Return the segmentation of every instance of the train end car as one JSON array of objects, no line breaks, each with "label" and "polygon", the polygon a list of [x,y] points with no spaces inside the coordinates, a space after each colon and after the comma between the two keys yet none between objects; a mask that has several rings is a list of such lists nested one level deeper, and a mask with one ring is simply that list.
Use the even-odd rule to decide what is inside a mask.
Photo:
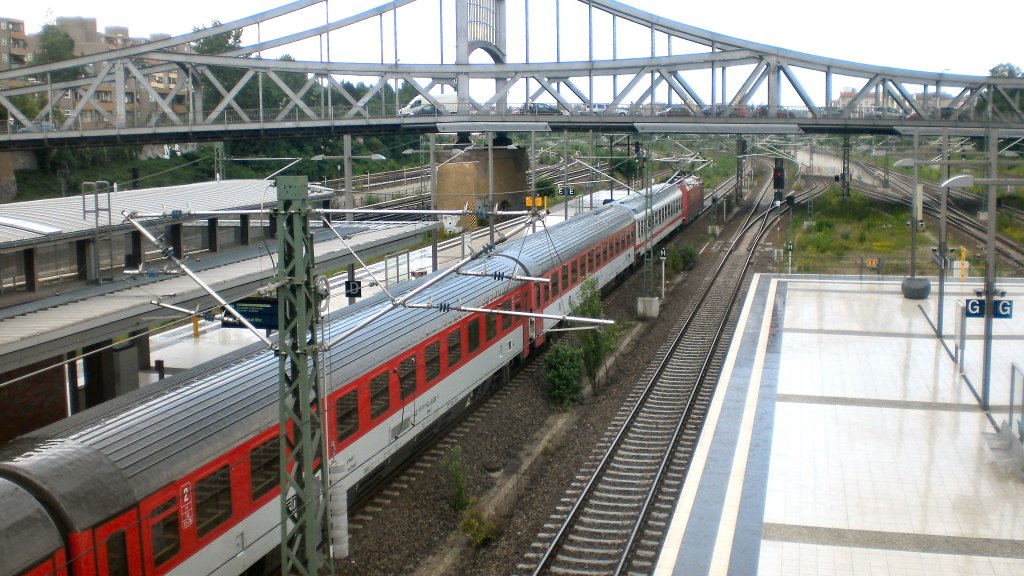
[{"label": "train end car", "polygon": [[42,503],[22,487],[7,479],[0,478],[0,509],[3,513],[0,517],[0,574],[47,575],[67,575],[64,543],[60,531],[51,518]]},{"label": "train end car", "polygon": [[683,197],[682,222],[685,225],[690,223],[704,210],[704,189],[702,180],[695,174],[690,174],[681,179],[678,184],[678,187],[681,192]]}]

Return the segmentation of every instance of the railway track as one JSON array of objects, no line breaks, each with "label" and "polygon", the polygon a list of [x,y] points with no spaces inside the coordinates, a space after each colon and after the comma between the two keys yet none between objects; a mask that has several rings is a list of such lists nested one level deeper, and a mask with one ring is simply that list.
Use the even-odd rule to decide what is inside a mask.
[{"label": "railway track", "polygon": [[771,224],[787,207],[761,208],[768,190],[765,186],[741,227],[741,231],[728,245],[718,268],[700,290],[700,295],[673,328],[671,337],[660,347],[657,357],[662,359],[646,371],[615,418],[587,465],[580,471],[559,507],[522,562],[517,565],[515,574],[647,574],[651,573],[702,427],[735,322],[734,302],[741,298],[755,246]]},{"label": "railway track", "polygon": [[[964,209],[949,201],[947,205],[947,223],[951,228],[972,239],[982,246],[986,243],[988,224],[977,219]],[[871,187],[860,187],[860,191],[870,197],[883,201],[909,204],[911,195],[912,178],[901,174],[890,174],[890,182],[895,193]],[[1024,270],[1024,248],[1015,240],[1003,234],[996,234],[996,251],[1008,263],[1017,270]],[[924,183],[923,191],[924,195],[922,204],[924,212],[929,216],[938,219],[940,215],[941,190],[932,183]],[[977,206],[976,201],[968,206]]]}]

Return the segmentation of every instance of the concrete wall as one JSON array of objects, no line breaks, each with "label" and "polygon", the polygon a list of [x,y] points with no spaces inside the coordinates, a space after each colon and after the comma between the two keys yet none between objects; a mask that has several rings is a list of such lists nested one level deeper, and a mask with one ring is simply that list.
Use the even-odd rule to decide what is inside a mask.
[{"label": "concrete wall", "polygon": [[[485,208],[488,201],[488,150],[473,149],[438,167],[438,209],[460,209],[468,203],[473,210],[478,203]],[[500,206],[502,210],[523,210],[525,206],[525,194],[528,187],[525,150],[498,148],[493,151],[494,165],[494,202]],[[472,229],[476,227],[476,217],[464,217],[459,224],[465,229]]]},{"label": "concrete wall", "polygon": [[35,154],[31,152],[19,151],[21,152],[0,152],[0,203],[15,201],[17,194],[17,183],[15,177],[15,171],[28,169],[33,170],[38,168],[37,161]]}]

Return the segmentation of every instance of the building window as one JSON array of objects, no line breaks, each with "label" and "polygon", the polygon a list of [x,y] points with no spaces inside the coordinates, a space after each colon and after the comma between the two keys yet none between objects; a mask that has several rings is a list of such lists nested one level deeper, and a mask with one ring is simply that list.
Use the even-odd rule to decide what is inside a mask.
[{"label": "building window", "polygon": [[485,319],[485,337],[486,341],[490,341],[495,338],[497,331],[497,321],[496,314],[486,314]]},{"label": "building window", "polygon": [[152,545],[154,565],[159,566],[174,557],[180,549],[180,537],[178,531],[178,513],[176,503],[176,498],[172,498],[154,510],[151,516],[156,519],[151,526],[150,534]]},{"label": "building window", "polygon": [[468,353],[472,354],[474,352],[480,347],[480,331],[478,319],[474,318],[468,323]]},{"label": "building window", "polygon": [[336,437],[338,442],[342,442],[357,432],[359,428],[359,423],[357,394],[357,390],[352,390],[339,398],[336,402],[336,419],[337,433]]},{"label": "building window", "polygon": [[415,393],[416,389],[416,367],[415,356],[411,356],[401,361],[399,365],[399,381],[401,398],[404,400]]},{"label": "building window", "polygon": [[425,352],[425,379],[428,383],[434,380],[440,373],[440,341],[435,341],[427,345]]},{"label": "building window", "polygon": [[107,563],[107,576],[128,576],[129,572],[127,552],[127,545],[125,531],[121,530],[108,537],[106,541]]},{"label": "building window", "polygon": [[230,488],[230,468],[226,465],[197,482],[195,487],[196,503],[197,533],[199,537],[205,536],[231,518],[232,510]]},{"label": "building window", "polygon": [[370,382],[371,406],[371,419],[375,419],[388,412],[390,407],[389,388],[389,380],[388,373],[385,371],[373,377]]},{"label": "building window", "polygon": [[457,328],[449,332],[447,340],[448,346],[448,367],[450,368],[456,365],[461,359],[461,328]]},{"label": "building window", "polygon": [[280,448],[277,435],[254,448],[250,454],[250,472],[252,500],[257,500],[272,490],[279,482],[280,471],[279,466],[279,452]]}]

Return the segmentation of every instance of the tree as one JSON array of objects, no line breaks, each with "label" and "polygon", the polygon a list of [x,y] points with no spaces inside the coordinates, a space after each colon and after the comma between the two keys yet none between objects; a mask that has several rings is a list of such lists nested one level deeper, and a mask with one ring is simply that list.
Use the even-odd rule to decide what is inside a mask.
[{"label": "tree", "polygon": [[[614,340],[610,334],[601,327],[597,327],[593,329],[580,331],[576,335],[580,344],[580,350],[583,367],[588,377],[592,383],[596,384],[596,377],[602,363],[613,346]],[[603,318],[604,314],[600,291],[595,279],[591,277],[586,279],[581,285],[578,301],[573,303],[572,312],[574,316],[593,318]]]},{"label": "tree", "polygon": [[[75,42],[68,33],[53,24],[47,24],[42,27],[39,38],[39,46],[35,58],[37,64],[44,64],[66,60],[75,57]],[[83,75],[83,67],[71,67],[63,69],[55,70],[50,73],[50,81],[57,82],[75,79]]]},{"label": "tree", "polygon": [[[1003,113],[1010,112],[1015,105],[1020,110],[1024,105],[1024,91],[1009,89],[1004,92],[997,91],[993,93],[992,100],[993,112],[997,113]],[[1002,63],[990,69],[990,76],[994,78],[1010,78],[1015,79],[1024,77],[1024,74],[1019,67],[1009,63]],[[987,101],[983,101],[979,100],[975,113],[982,114],[987,110]]]},{"label": "tree", "polygon": [[563,343],[554,344],[545,356],[545,373],[550,383],[549,396],[556,407],[563,410],[567,409],[582,399],[582,392],[579,380],[582,370],[582,361],[580,351],[573,347]]}]

